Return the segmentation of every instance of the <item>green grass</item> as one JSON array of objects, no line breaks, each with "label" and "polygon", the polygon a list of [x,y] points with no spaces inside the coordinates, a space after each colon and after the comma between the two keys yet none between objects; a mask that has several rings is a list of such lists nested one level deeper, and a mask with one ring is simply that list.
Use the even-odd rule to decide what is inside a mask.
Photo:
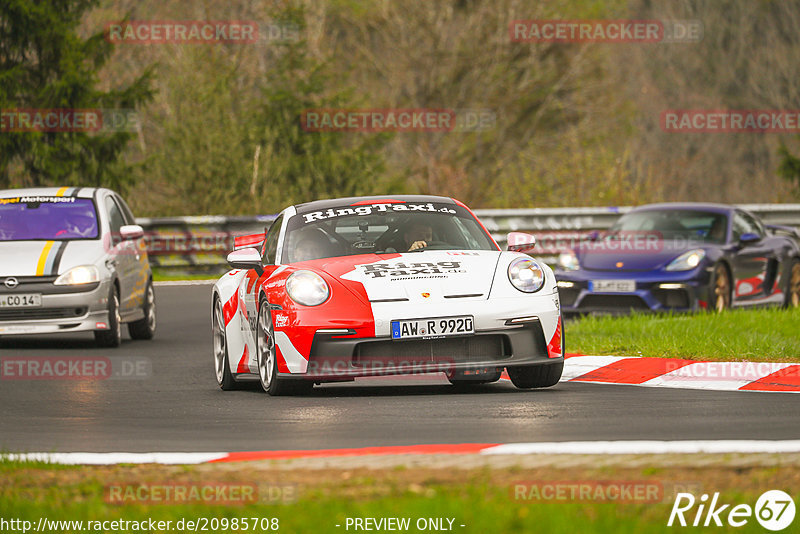
[{"label": "green grass", "polygon": [[800,310],[774,309],[731,310],[722,314],[704,313],[677,315],[634,315],[621,317],[599,316],[588,316],[565,323],[567,352],[585,354],[682,358],[695,360],[800,362]]},{"label": "green grass", "polygon": [[[413,482],[392,479],[386,472],[374,471],[372,483],[347,471],[327,472],[327,481],[306,482],[299,492],[299,499],[289,504],[258,503],[242,505],[111,504],[105,501],[107,477],[136,484],[150,480],[163,481],[169,468],[98,468],[84,467],[80,473],[59,472],[41,464],[23,466],[14,462],[13,469],[0,469],[0,519],[25,519],[36,525],[41,517],[52,520],[90,521],[141,520],[170,521],[220,518],[279,518],[279,532],[315,534],[353,532],[353,528],[345,529],[347,518],[364,517],[380,518],[393,517],[410,518],[412,526],[407,532],[420,532],[413,525],[420,518],[452,518],[455,532],[470,533],[507,532],[590,533],[667,532],[673,530],[666,526],[672,504],[671,496],[658,503],[639,503],[515,500],[512,488],[514,483],[532,478],[501,470],[481,470],[443,482],[428,470]],[[763,489],[756,482],[761,479],[769,487],[779,483],[769,471],[744,469],[740,476],[753,477],[747,485],[740,478],[721,485],[719,472],[715,470],[699,471],[692,476],[708,487],[721,492],[723,502],[754,504]],[[260,483],[281,484],[282,478],[294,476],[276,471],[255,473],[243,468],[238,476],[258,477]],[[218,480],[234,476],[230,472],[190,469],[191,480]],[[614,479],[642,480],[642,473],[630,470],[625,475],[612,469],[604,475]],[[584,475],[551,473],[552,480],[588,480]],[[740,532],[762,531],[752,518]],[[365,486],[380,487],[380,491],[362,492]],[[208,531],[233,532],[237,530],[220,528]],[[78,529],[53,530],[49,532],[72,532]],[[184,532],[190,529],[173,529],[169,532]],[[314,471],[309,471],[306,476],[315,477]]]},{"label": "green grass", "polygon": [[162,281],[204,280],[218,279],[222,273],[215,272],[201,273],[194,273],[182,271],[178,269],[169,269],[154,267],[152,268],[153,276],[153,280],[157,282]]}]

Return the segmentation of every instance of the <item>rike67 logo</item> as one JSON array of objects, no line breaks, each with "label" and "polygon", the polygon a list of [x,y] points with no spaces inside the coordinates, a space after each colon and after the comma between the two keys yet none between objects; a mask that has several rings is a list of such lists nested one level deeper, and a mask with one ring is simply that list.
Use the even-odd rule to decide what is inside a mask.
[{"label": "rike67 logo", "polygon": [[796,511],[795,504],[791,496],[780,490],[771,490],[762,494],[755,503],[755,507],[745,504],[734,505],[720,502],[720,496],[719,492],[714,493],[709,502],[709,494],[703,494],[698,500],[692,493],[677,493],[667,525],[702,527],[716,526],[743,527],[754,517],[763,528],[772,531],[782,531],[792,524]]}]

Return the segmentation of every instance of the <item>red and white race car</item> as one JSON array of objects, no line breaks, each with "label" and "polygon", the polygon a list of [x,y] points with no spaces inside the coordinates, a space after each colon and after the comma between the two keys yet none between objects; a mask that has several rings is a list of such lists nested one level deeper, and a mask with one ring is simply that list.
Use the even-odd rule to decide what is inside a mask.
[{"label": "red and white race car", "polygon": [[487,383],[499,380],[504,367],[514,385],[520,388],[549,387],[559,382],[564,362],[564,340],[558,292],[552,269],[519,251],[532,249],[535,239],[513,245],[513,250],[503,252],[469,208],[459,201],[444,197],[402,195],[391,198],[363,197],[316,201],[285,208],[265,233],[236,238],[236,249],[227,256],[231,269],[213,287],[213,346],[217,381],[223,390],[235,389],[242,381],[257,380],[270,395],[294,394],[310,390],[315,383],[350,381],[357,377],[399,374],[444,373],[453,384]]}]

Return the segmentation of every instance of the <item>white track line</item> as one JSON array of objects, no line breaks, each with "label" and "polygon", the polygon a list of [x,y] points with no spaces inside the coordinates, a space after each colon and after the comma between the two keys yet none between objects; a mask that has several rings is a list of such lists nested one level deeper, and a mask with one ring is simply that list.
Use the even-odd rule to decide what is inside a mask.
[{"label": "white track line", "polygon": [[199,464],[227,457],[227,453],[220,452],[204,453],[176,452],[164,453],[126,453],[122,452],[110,453],[67,452],[69,453],[27,453],[3,455],[2,458],[14,461],[40,461],[57,464],[74,465],[109,465],[125,463],[136,464],[147,464],[151,463],[171,465],[180,464]]},{"label": "white track line", "polygon": [[215,283],[218,279],[205,279],[203,280],[186,280],[164,281],[158,281],[154,282],[154,286],[188,286],[207,285],[211,285]]},{"label": "white track line", "polygon": [[505,444],[481,450],[480,454],[489,455],[563,454],[646,454],[699,453],[793,453],[800,452],[800,440],[769,441],[755,440],[701,440],[697,441],[591,441],[526,443]]},{"label": "white track line", "polygon": [[[690,441],[586,441],[501,444],[483,449],[477,454],[484,455],[541,455],[564,454],[587,455],[648,454],[683,454],[704,453],[719,454],[742,453],[800,453],[800,440],[694,440]],[[150,464],[199,464],[227,458],[228,453],[94,453],[77,452],[73,453],[38,453],[10,454],[2,457],[8,460],[19,461],[42,461],[56,464],[77,465]]]}]

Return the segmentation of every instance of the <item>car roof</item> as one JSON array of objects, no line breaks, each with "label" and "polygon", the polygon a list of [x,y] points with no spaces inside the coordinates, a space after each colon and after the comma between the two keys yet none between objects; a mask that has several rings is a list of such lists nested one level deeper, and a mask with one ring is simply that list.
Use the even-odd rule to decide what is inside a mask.
[{"label": "car roof", "polygon": [[298,214],[338,207],[349,206],[359,204],[382,203],[405,203],[410,202],[415,203],[428,202],[432,202],[448,204],[456,204],[455,200],[449,197],[434,196],[426,195],[384,195],[380,196],[371,196],[349,197],[319,200],[295,205],[295,208]]},{"label": "car roof", "polygon": [[710,203],[684,202],[680,203],[674,202],[672,203],[661,203],[645,205],[633,208],[629,213],[641,211],[670,210],[701,211],[728,214],[738,208],[734,206],[724,204]]},{"label": "car roof", "polygon": [[82,198],[93,198],[98,191],[104,190],[103,188],[87,187],[68,187],[63,187],[22,188],[16,189],[10,189],[0,190],[0,198],[12,198],[20,196],[60,196]]}]

